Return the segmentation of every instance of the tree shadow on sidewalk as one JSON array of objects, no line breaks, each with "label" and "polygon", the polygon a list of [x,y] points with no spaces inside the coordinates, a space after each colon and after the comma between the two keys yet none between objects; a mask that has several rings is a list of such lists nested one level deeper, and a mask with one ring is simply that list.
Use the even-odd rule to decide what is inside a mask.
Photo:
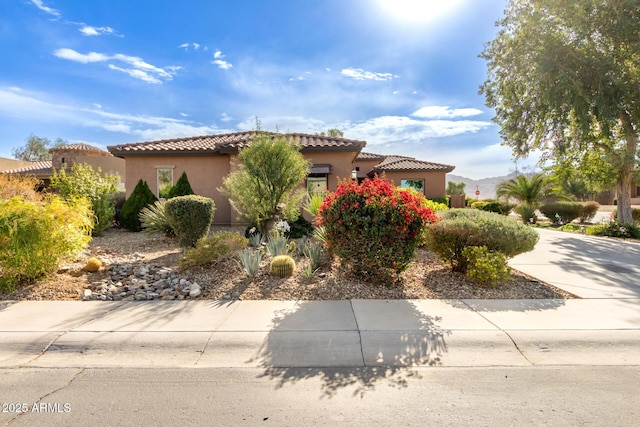
[{"label": "tree shadow on sidewalk", "polygon": [[408,387],[410,378],[422,378],[414,367],[439,365],[447,347],[444,336],[449,333],[438,326],[440,319],[423,314],[409,301],[396,302],[401,305],[402,319],[393,323],[401,326],[396,330],[377,326],[385,323],[384,312],[377,313],[378,317],[370,320],[363,318],[354,319],[354,328],[349,330],[330,330],[330,326],[324,330],[322,325],[331,323],[331,312],[318,313],[317,307],[307,302],[300,302],[294,310],[280,313],[273,321],[273,327],[265,339],[258,353],[250,362],[258,363],[265,371],[258,377],[277,381],[276,388],[306,380],[319,380],[321,384],[321,396],[331,398],[343,389],[350,389],[355,397],[375,389],[378,384],[396,387]]}]

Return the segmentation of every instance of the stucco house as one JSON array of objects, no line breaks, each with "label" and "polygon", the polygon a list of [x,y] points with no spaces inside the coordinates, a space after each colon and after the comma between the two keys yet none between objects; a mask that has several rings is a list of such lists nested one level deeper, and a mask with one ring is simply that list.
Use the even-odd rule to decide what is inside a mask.
[{"label": "stucco house", "polygon": [[[216,206],[214,224],[222,225],[237,224],[238,219],[227,198],[218,191],[227,175],[237,169],[237,156],[240,150],[249,145],[257,132],[240,132],[227,134],[190,137],[109,146],[108,150],[113,156],[125,159],[127,172],[125,185],[128,196],[140,179],[144,179],[157,197],[161,188],[166,185],[174,185],[182,173],[186,172],[194,193],[214,199]],[[294,133],[288,134],[266,133],[274,137],[279,136],[284,137],[300,146],[300,151],[311,164],[306,184],[309,192],[319,192],[335,190],[340,179],[363,179],[383,172],[398,185],[416,187],[428,197],[445,197],[445,174],[453,170],[453,166],[432,163],[401,156],[387,156],[362,152],[367,142],[342,138]]]},{"label": "stucco house", "polygon": [[73,163],[86,164],[90,165],[96,170],[100,168],[103,174],[107,173],[119,175],[124,183],[126,173],[124,160],[120,158],[115,157],[110,153],[85,143],[79,143],[64,145],[50,149],[52,160],[32,162],[19,162],[12,167],[0,171],[2,173],[34,176],[42,182],[44,187],[48,187],[54,169],[68,168]]}]

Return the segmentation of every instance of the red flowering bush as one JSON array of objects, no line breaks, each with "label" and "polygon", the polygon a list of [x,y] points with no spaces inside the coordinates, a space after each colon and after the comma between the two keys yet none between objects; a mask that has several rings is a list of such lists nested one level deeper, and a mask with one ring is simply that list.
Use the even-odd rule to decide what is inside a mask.
[{"label": "red flowering bush", "polygon": [[354,273],[372,278],[389,277],[391,273],[398,274],[404,270],[415,254],[421,230],[428,223],[434,223],[437,219],[433,210],[423,207],[423,195],[402,190],[390,183],[386,179],[377,177],[372,180],[366,179],[360,185],[353,181],[344,181],[339,184],[336,191],[329,194],[320,207],[316,219],[317,225],[324,226],[327,232],[328,244],[334,253],[350,264]]}]

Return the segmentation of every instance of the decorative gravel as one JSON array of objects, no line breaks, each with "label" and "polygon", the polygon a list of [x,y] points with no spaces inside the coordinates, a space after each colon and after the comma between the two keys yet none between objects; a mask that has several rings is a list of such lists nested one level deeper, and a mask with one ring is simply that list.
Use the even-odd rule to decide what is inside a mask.
[{"label": "decorative gravel", "polygon": [[[514,270],[511,281],[496,288],[485,287],[468,282],[464,276],[454,272],[429,251],[419,249],[417,257],[403,274],[401,284],[390,286],[364,282],[344,271],[337,259],[321,268],[312,279],[305,279],[301,273],[308,260],[294,256],[297,266],[293,276],[288,278],[278,278],[268,275],[268,256],[263,259],[259,274],[253,278],[248,278],[233,255],[208,265],[183,269],[178,268],[177,263],[182,252],[176,241],[162,236],[152,236],[112,228],[94,239],[78,261],[64,266],[60,271],[51,277],[20,289],[13,293],[0,293],[0,300],[127,300],[140,299],[149,300],[172,299],[253,300],[259,299],[280,300],[400,299],[517,299],[576,298],[573,295]],[[96,273],[83,272],[82,268],[89,257],[96,257],[102,261],[103,267]]]}]

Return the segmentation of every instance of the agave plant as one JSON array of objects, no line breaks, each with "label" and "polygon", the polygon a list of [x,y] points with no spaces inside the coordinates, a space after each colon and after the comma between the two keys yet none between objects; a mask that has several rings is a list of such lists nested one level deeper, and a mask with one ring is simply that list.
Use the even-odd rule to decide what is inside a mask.
[{"label": "agave plant", "polygon": [[262,251],[248,248],[240,252],[240,258],[241,264],[246,273],[248,277],[255,277],[259,270],[262,257]]},{"label": "agave plant", "polygon": [[286,255],[288,251],[287,241],[286,237],[278,233],[271,233],[266,243],[266,249],[270,256],[274,257],[280,255]]}]

